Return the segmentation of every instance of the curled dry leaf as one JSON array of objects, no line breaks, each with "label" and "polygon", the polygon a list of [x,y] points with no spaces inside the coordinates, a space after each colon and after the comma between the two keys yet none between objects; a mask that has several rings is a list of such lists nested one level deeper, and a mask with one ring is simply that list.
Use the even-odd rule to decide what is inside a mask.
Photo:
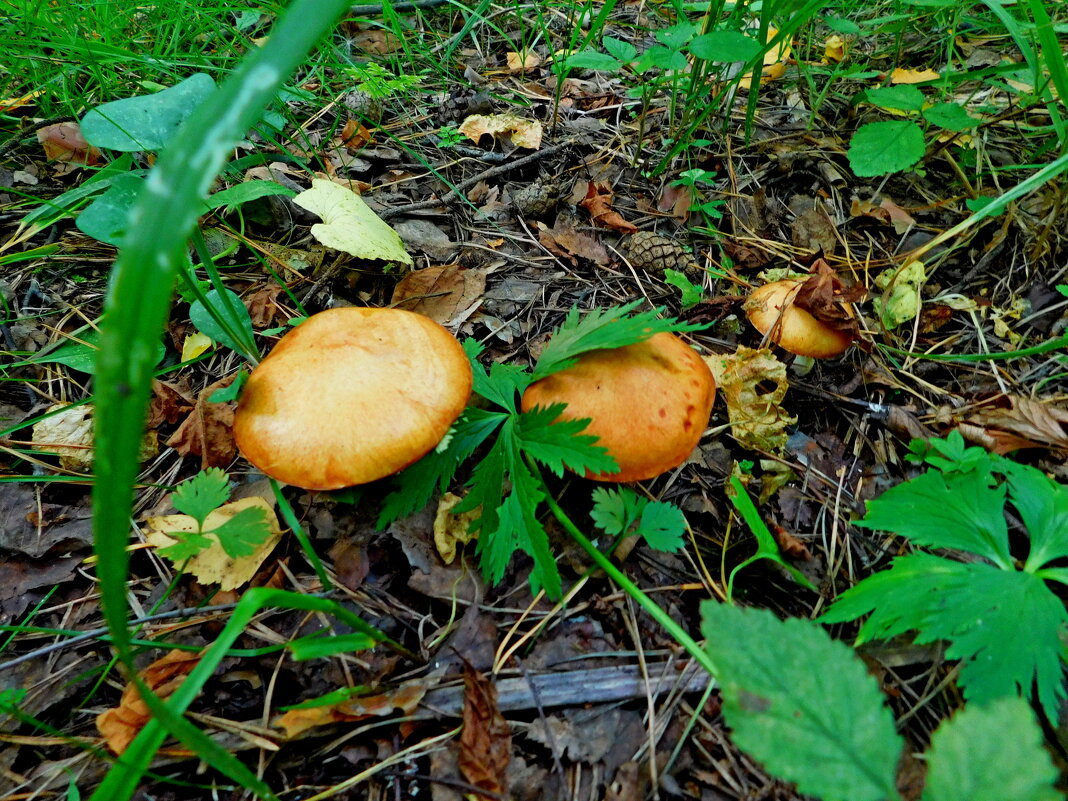
[{"label": "curled dry leaf", "polygon": [[586,189],[585,197],[578,205],[587,211],[595,223],[625,233],[633,234],[638,231],[637,227],[625,219],[610,206],[614,194],[608,184],[588,181]]},{"label": "curled dry leaf", "polygon": [[451,511],[463,498],[453,493],[444,493],[438,504],[433,527],[435,545],[444,563],[451,564],[455,559],[458,545],[465,545],[477,537],[477,532],[470,531],[470,525],[481,516],[481,507],[456,515]]},{"label": "curled dry leaf", "polygon": [[235,377],[229,376],[210,385],[201,392],[192,411],[166,443],[183,456],[193,454],[201,456],[201,469],[212,467],[226,468],[235,458],[237,451],[233,435],[234,409],[231,403],[214,403],[209,400],[215,391],[229,386]]},{"label": "curled dry leaf", "polygon": [[770,349],[753,349],[742,346],[732,355],[710,355],[704,357],[727,404],[732,435],[746,448],[781,454],[787,442],[787,428],[795,423],[797,418],[789,415],[783,404],[788,387],[785,364],[777,360]]},{"label": "curled dry leaf", "polygon": [[607,250],[602,242],[587,234],[577,231],[572,221],[562,216],[558,216],[551,229],[541,222],[537,222],[539,242],[556,256],[566,259],[573,264],[577,264],[577,257],[585,259],[601,266],[607,265],[610,260]]},{"label": "curled dry leaf", "polygon": [[862,285],[847,287],[829,264],[823,258],[819,258],[812,264],[810,277],[804,282],[794,299],[794,304],[833,328],[848,334],[856,341],[860,341],[860,333],[859,322],[850,305],[863,299],[867,293]]},{"label": "curled dry leaf", "polygon": [[1044,448],[1068,452],[1068,408],[1048,402],[1020,396],[1009,396],[1003,405],[982,408],[971,414],[959,426],[962,436],[1001,455],[1022,448]]},{"label": "curled dry leaf", "polygon": [[482,136],[487,134],[495,138],[506,139],[516,146],[536,150],[540,149],[543,135],[543,127],[539,121],[526,119],[514,114],[498,114],[494,115],[472,115],[466,118],[457,130],[477,144]]},{"label": "curled dry leaf", "polygon": [[407,682],[393,689],[380,693],[352,698],[333,704],[292,709],[275,719],[272,725],[285,731],[286,740],[294,740],[309,730],[317,727],[345,722],[352,722],[374,717],[385,717],[398,710],[402,715],[412,715],[428,689],[423,682]]},{"label": "curled dry leaf", "polygon": [[506,52],[507,69],[510,74],[520,74],[529,72],[537,67],[541,64],[541,57],[536,53],[532,51],[526,51],[525,53],[511,52]]},{"label": "curled dry leaf", "polygon": [[[57,413],[35,424],[32,430],[33,443],[37,450],[59,456],[60,466],[67,470],[86,472],[91,470],[93,459],[93,408],[91,404],[73,405],[60,403],[49,407],[48,411]],[[140,462],[152,458],[159,452],[156,432],[150,431],[143,434],[139,455]]]},{"label": "curled dry leaf", "polygon": [[421,314],[443,325],[447,326],[459,319],[465,319],[481,301],[486,284],[486,271],[478,269],[468,269],[454,263],[410,272],[396,285],[391,301],[391,306]]},{"label": "curled dry leaf", "polygon": [[81,133],[80,126],[75,122],[64,122],[43,127],[37,130],[37,138],[48,159],[71,165],[96,165],[100,162],[101,151],[87,142]]},{"label": "curled dry leaf", "polygon": [[469,666],[464,667],[464,691],[463,727],[458,758],[458,766],[461,773],[470,784],[487,794],[473,794],[474,798],[487,800],[504,797],[508,789],[506,773],[511,757],[511,729],[498,708],[496,687],[489,678]]},{"label": "curled dry leaf", "polygon": [[[152,716],[142,699],[136,685],[131,682],[126,685],[119,705],[98,715],[96,722],[97,729],[105,739],[110,749],[117,755],[122,754]],[[200,660],[200,652],[172,650],[139,672],[139,677],[156,695],[163,699],[170,697],[181,685]]]},{"label": "curled dry leaf", "polygon": [[[248,497],[224,504],[207,515],[202,529],[209,532],[222,526],[225,522],[244,510],[252,508],[263,508],[270,533],[249,555],[235,558],[228,555],[216,537],[211,537],[212,544],[188,560],[182,560],[178,566],[204,584],[216,584],[224,591],[235,589],[250,581],[282,537],[282,530],[271,502],[262,497]],[[198,531],[197,521],[189,515],[176,514],[147,518],[145,537],[147,544],[163,549],[179,541],[169,533],[193,533]]]},{"label": "curled dry leaf", "polygon": [[932,69],[920,70],[900,68],[895,68],[891,74],[891,84],[911,84],[922,83],[939,79],[941,74]]}]

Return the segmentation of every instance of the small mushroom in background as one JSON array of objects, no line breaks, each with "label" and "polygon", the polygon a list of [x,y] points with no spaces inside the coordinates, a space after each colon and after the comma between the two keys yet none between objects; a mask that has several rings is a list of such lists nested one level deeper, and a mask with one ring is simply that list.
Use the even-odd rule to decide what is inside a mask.
[{"label": "small mushroom in background", "polygon": [[716,388],[710,369],[692,348],[670,333],[658,333],[643,342],[620,348],[591,351],[580,356],[573,366],[531,384],[522,397],[522,411],[559,403],[568,404],[560,417],[566,420],[588,418],[592,419],[582,434],[595,435],[620,467],[617,473],[586,475],[592,480],[628,482],[649,479],[683,463],[696,446],[708,424]]},{"label": "small mushroom in background", "polygon": [[821,320],[795,302],[805,282],[796,280],[780,280],[760,287],[753,291],[743,306],[752,325],[766,337],[784,349],[796,355],[815,358],[830,358],[842,354],[854,340],[852,332],[838,328]]},{"label": "small mushroom in background", "polygon": [[472,384],[471,366],[459,342],[441,325],[417,313],[394,309],[339,308],[315,314],[284,336],[252,373],[244,387],[235,416],[234,435],[241,453],[261,471],[282,482],[311,490],[328,490],[375,481],[405,468],[436,447],[468,402]]}]

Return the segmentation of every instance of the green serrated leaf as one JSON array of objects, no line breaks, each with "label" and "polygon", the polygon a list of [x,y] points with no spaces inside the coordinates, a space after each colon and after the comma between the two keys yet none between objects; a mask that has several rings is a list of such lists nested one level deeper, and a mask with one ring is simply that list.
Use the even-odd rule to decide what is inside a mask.
[{"label": "green serrated leaf", "polygon": [[926,547],[964,550],[984,557],[1003,568],[1013,570],[1013,562],[1009,552],[1007,527],[1004,515],[1005,486],[991,486],[987,473],[943,474],[936,471],[927,471],[919,476],[889,489],[876,499],[868,502],[868,515],[856,525],[898,534],[909,538],[914,544]]},{"label": "green serrated leaf", "polygon": [[[507,466],[511,459],[511,451],[517,448],[514,435],[515,417],[508,416],[501,427],[497,439],[486,455],[474,468],[468,485],[469,491],[462,501],[453,509],[454,515],[481,508],[481,516],[471,524],[470,531],[495,532],[498,528],[498,514],[504,495]],[[483,562],[487,575],[502,575],[507,562],[506,558],[504,564],[493,562],[490,569]],[[495,544],[487,541],[494,538],[492,534],[479,537],[478,551]]]},{"label": "green serrated leaf", "polygon": [[928,768],[922,801],[1053,801],[1064,797],[1053,788],[1058,774],[1044,745],[1042,733],[1029,706],[1018,698],[1004,698],[986,706],[968,705],[936,730],[926,755]]},{"label": "green serrated leaf", "polygon": [[1017,510],[1030,536],[1030,550],[1024,569],[1029,572],[1034,572],[1050,562],[1068,555],[1068,488],[1052,480],[1036,468],[1004,460],[999,468],[1007,477],[1009,497],[1013,505]]},{"label": "green serrated leaf", "polygon": [[917,643],[947,640],[947,657],[962,660],[959,683],[967,700],[980,703],[1020,692],[1029,697],[1037,686],[1037,698],[1049,715],[1056,720],[1058,700],[1065,694],[1060,680],[1062,668],[1060,639],[1068,622],[1064,605],[1037,575],[997,568],[982,562],[962,563],[927,554],[914,554],[895,559],[890,569],[876,573],[844,593],[819,620],[825,623],[853,620],[870,613],[857,636],[860,643],[875,639],[888,639],[915,630]]},{"label": "green serrated leaf", "polygon": [[167,536],[177,540],[174,544],[158,549],[158,553],[178,565],[188,559],[192,558],[211,546],[213,541],[202,533],[194,532],[166,532]]},{"label": "green serrated leaf", "polygon": [[501,426],[507,415],[469,407],[454,424],[436,449],[394,477],[392,481],[394,489],[384,498],[376,526],[381,529],[395,520],[409,515],[424,508],[434,493],[444,491],[452,480],[458,467],[490,436]]},{"label": "green serrated leaf", "polygon": [[228,556],[235,559],[253,554],[258,546],[267,540],[271,533],[266,510],[260,507],[251,507],[240,510],[218,527],[205,533],[214,535]]},{"label": "green serrated leaf", "polygon": [[771,611],[739,608],[708,601],[702,604],[702,632],[718,673],[724,699],[724,715],[735,743],[777,776],[795,783],[800,791],[830,801],[879,801],[896,796],[895,771],[903,744],[874,678],[852,651],[809,622],[798,619],[778,620]]},{"label": "green serrated leaf", "polygon": [[197,520],[198,524],[201,528],[207,515],[228,501],[230,497],[229,478],[225,472],[218,468],[208,468],[177,487],[171,497],[171,502],[176,510]]},{"label": "green serrated leaf", "polygon": [[686,520],[681,510],[675,505],[660,501],[647,502],[643,509],[636,533],[642,536],[650,547],[659,551],[672,553],[681,550],[685,545]]},{"label": "green serrated leaf", "polygon": [[925,99],[922,91],[917,87],[906,84],[869,89],[864,93],[868,102],[879,108],[909,111],[919,111],[923,106]]},{"label": "green serrated leaf", "polygon": [[597,486],[592,493],[593,507],[590,514],[596,526],[612,536],[618,536],[629,530],[639,516],[647,501],[628,488],[613,489]]},{"label": "green serrated leaf", "polygon": [[895,120],[869,123],[860,127],[852,137],[847,155],[854,174],[860,177],[874,177],[905,170],[913,166],[923,157],[925,150],[923,132],[917,124],[910,120]]},{"label": "green serrated leaf", "polygon": [[562,477],[565,467],[580,475],[587,473],[610,473],[619,471],[618,463],[608,454],[607,449],[596,444],[598,440],[596,436],[580,434],[590,424],[588,419],[563,420],[554,422],[565,408],[565,404],[555,404],[545,409],[538,407],[520,415],[518,419],[517,432],[520,448],[557,475]]},{"label": "green serrated leaf", "polygon": [[662,312],[662,308],[630,314],[643,302],[637,301],[625,305],[608,309],[596,308],[582,316],[576,306],[571,309],[560,328],[554,333],[543,350],[534,369],[533,379],[537,380],[570,367],[580,354],[594,350],[622,347],[643,341],[660,332],[682,332],[703,329],[703,325],[682,323],[673,319],[661,319],[658,315]]}]

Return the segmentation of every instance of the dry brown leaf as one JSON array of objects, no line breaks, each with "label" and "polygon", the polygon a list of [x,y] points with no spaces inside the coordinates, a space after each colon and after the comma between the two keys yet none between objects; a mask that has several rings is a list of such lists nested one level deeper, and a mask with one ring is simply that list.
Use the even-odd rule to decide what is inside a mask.
[{"label": "dry brown leaf", "polygon": [[99,163],[102,151],[86,142],[80,130],[80,126],[75,122],[64,122],[42,127],[36,133],[38,141],[41,145],[47,159],[71,165],[95,165]]},{"label": "dry brown leaf", "polygon": [[243,301],[248,309],[253,326],[258,329],[273,325],[280,311],[278,303],[278,297],[282,291],[282,286],[275,282],[266,283],[259,288],[244,296]]},{"label": "dry brown leaf", "polygon": [[[136,685],[132,681],[126,685],[119,706],[107,710],[96,717],[97,729],[105,739],[110,749],[117,755],[122,754],[152,716],[145,704]],[[139,676],[149,689],[162,699],[166,699],[178,689],[200,660],[200,652],[172,650],[139,672]]]},{"label": "dry brown leaf", "polygon": [[971,414],[959,426],[964,437],[1000,454],[1005,454],[1021,448],[1042,448],[1068,451],[1068,409],[1063,406],[1019,396],[1011,396],[1007,399],[1007,406],[983,408]]},{"label": "dry brown leaf", "polygon": [[577,263],[576,256],[602,266],[609,264],[610,257],[603,243],[591,236],[576,230],[572,222],[559,216],[550,230],[544,223],[537,222],[539,242],[554,254],[569,261],[573,264]]},{"label": "dry brown leaf", "polygon": [[840,331],[846,332],[863,347],[863,342],[860,338],[859,322],[851,307],[852,303],[860,302],[867,295],[863,285],[845,286],[838,275],[826,260],[819,258],[812,263],[810,277],[803,282],[793,301],[796,306],[807,311],[817,319]]},{"label": "dry brown leaf", "polygon": [[229,376],[206,387],[198,396],[193,410],[166,444],[183,456],[193,454],[201,456],[201,469],[212,467],[227,468],[237,453],[232,431],[234,416],[234,408],[232,403],[212,403],[209,399],[215,391],[230,386],[235,376]]},{"label": "dry brown leaf", "polygon": [[595,223],[618,231],[622,233],[635,233],[639,228],[627,221],[611,207],[613,192],[608,184],[589,181],[586,188],[585,197],[578,205],[587,211]]},{"label": "dry brown leaf", "polygon": [[296,739],[309,730],[317,727],[344,722],[352,722],[374,717],[384,717],[390,715],[396,710],[405,715],[412,715],[428,689],[423,682],[408,682],[393,689],[374,695],[361,696],[330,705],[292,709],[273,721],[273,726],[283,729],[287,740]]},{"label": "dry brown leaf", "polygon": [[459,131],[476,143],[485,135],[509,140],[513,145],[534,150],[540,149],[543,133],[543,127],[539,121],[526,119],[514,114],[499,114],[495,115],[473,115],[466,118],[458,127]]},{"label": "dry brown leaf", "polygon": [[454,263],[441,266],[411,271],[396,285],[391,302],[392,306],[419,313],[430,318],[444,326],[460,318],[465,318],[474,306],[481,302],[486,283],[486,274],[484,270],[468,269]]},{"label": "dry brown leaf", "polygon": [[691,187],[683,185],[667,185],[662,191],[656,205],[656,210],[669,215],[681,223],[685,224],[690,216],[690,210],[694,203],[693,191]]},{"label": "dry brown leaf", "polygon": [[183,384],[177,384],[154,379],[152,383],[152,396],[150,402],[148,420],[145,426],[150,429],[155,428],[163,422],[173,424],[190,412],[195,402],[189,394],[188,387]]},{"label": "dry brown leaf", "polygon": [[816,203],[795,216],[791,224],[791,241],[795,246],[811,253],[819,253],[825,255],[833,255],[838,245],[838,239],[837,230],[827,211],[821,203]]},{"label": "dry brown leaf", "polygon": [[[250,555],[237,558],[229,556],[216,538],[212,537],[212,545],[191,558],[175,564],[204,584],[218,584],[221,590],[233,590],[251,580],[267,557],[281,539],[282,531],[271,502],[261,497],[254,496],[227,503],[209,513],[205,519],[204,530],[209,531],[217,528],[238,513],[248,508],[259,508],[264,510],[271,534]],[[148,544],[158,548],[168,547],[178,541],[171,533],[192,533],[198,531],[197,521],[190,516],[182,514],[149,517],[145,522],[145,539]]]},{"label": "dry brown leaf", "polygon": [[915,219],[899,206],[888,198],[884,198],[880,203],[880,207],[888,213],[889,220],[897,234],[903,234],[916,224]]},{"label": "dry brown leaf", "polygon": [[788,387],[785,365],[777,360],[770,349],[753,349],[742,346],[733,354],[704,356],[705,360],[715,377],[717,386],[726,401],[732,434],[744,447],[780,454],[786,444],[788,427],[796,423],[796,417],[790,416],[782,404]]},{"label": "dry brown leaf", "polygon": [[481,516],[481,507],[457,515],[452,513],[452,509],[461,502],[462,497],[452,493],[444,493],[438,504],[433,527],[435,544],[444,564],[451,564],[455,559],[458,545],[465,545],[477,537],[477,532],[470,531],[470,525]]},{"label": "dry brown leaf", "polygon": [[353,118],[349,118],[342,130],[339,137],[338,143],[347,149],[351,153],[355,153],[374,141],[373,134],[358,120]]},{"label": "dry brown leaf", "polygon": [[[48,412],[57,412],[53,416],[43,419],[32,427],[33,446],[39,451],[58,456],[61,467],[67,470],[85,472],[91,471],[94,456],[93,443],[93,406],[89,404],[74,405],[60,403],[49,407]],[[138,458],[142,462],[152,458],[158,453],[158,443],[155,431],[148,431],[143,435]]]},{"label": "dry brown leaf", "polygon": [[526,51],[525,53],[511,52],[506,52],[507,69],[510,74],[520,74],[532,71],[541,64],[541,57],[536,53],[532,51]]},{"label": "dry brown leaf", "polygon": [[511,736],[510,727],[499,711],[495,686],[490,679],[469,666],[464,667],[464,688],[463,730],[461,734],[458,764],[460,772],[469,783],[475,787],[486,791],[486,795],[474,793],[473,797],[487,800],[504,796],[507,792],[506,771],[511,758]]}]

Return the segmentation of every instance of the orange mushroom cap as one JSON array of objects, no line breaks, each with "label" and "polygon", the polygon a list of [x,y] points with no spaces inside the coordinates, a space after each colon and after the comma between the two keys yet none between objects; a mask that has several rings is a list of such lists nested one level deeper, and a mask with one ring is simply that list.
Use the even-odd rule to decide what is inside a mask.
[{"label": "orange mushroom cap", "polygon": [[329,490],[373,481],[405,468],[434,448],[466,406],[472,386],[471,366],[459,342],[441,325],[419,314],[395,309],[340,308],[315,314],[284,336],[251,374],[241,394],[234,421],[234,435],[241,453],[260,470],[279,481],[308,489]]},{"label": "orange mushroom cap", "polygon": [[751,293],[744,306],[748,319],[757,330],[784,349],[797,355],[819,358],[831,358],[839,355],[847,349],[853,340],[849,332],[837,329],[816,318],[808,311],[794,304],[794,299],[804,282],[793,280],[781,280],[759,287]]},{"label": "orange mushroom cap", "polygon": [[581,355],[573,366],[531,384],[522,397],[522,411],[559,403],[568,404],[560,417],[565,420],[588,418],[592,421],[582,433],[596,436],[620,467],[618,473],[586,475],[593,480],[629,482],[651,478],[683,463],[698,443],[710,417],[716,386],[709,368],[693,349],[671,333],[658,333],[643,342],[621,348],[598,350]]}]

